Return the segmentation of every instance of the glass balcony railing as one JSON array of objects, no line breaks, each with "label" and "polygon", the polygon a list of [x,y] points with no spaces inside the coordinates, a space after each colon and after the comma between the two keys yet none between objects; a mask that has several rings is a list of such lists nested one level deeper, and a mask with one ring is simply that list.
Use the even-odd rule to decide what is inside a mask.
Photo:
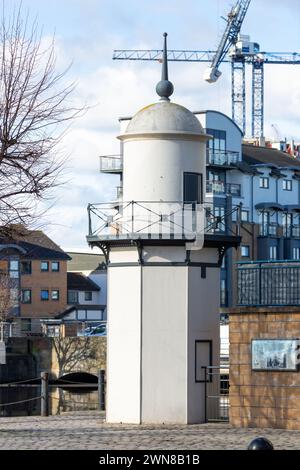
[{"label": "glass balcony railing", "polygon": [[219,150],[207,149],[207,164],[209,165],[222,166],[235,166],[240,160],[240,156],[239,152],[233,151],[227,151]]},{"label": "glass balcony railing", "polygon": [[106,156],[100,156],[100,172],[107,173],[122,173],[123,169],[123,162],[121,156],[122,155],[108,155]]},{"label": "glass balcony railing", "polygon": [[296,238],[300,238],[300,225],[293,225],[292,228],[292,237]]},{"label": "glass balcony railing", "polygon": [[260,224],[259,229],[259,235],[264,236],[276,236],[278,235],[279,225],[276,223],[267,223],[265,224]]},{"label": "glass balcony railing", "polygon": [[116,187],[117,191],[117,198],[118,200],[122,199],[123,195],[123,186],[118,186]]},{"label": "glass balcony railing", "polygon": [[229,194],[236,197],[240,197],[241,195],[241,186],[242,185],[238,184],[225,183],[221,181],[207,181],[206,191],[207,193],[220,194]]}]

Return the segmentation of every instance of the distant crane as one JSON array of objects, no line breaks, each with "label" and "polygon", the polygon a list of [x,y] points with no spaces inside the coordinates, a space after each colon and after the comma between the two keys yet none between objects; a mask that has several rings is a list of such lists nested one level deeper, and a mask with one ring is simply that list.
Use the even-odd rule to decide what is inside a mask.
[{"label": "distant crane", "polygon": [[[189,50],[168,50],[168,60],[179,62],[202,62],[211,64],[209,68],[205,73],[205,78],[212,83],[221,75],[219,67],[222,62],[231,63],[231,78],[232,86],[231,92],[232,110],[232,118],[246,135],[246,98],[245,75],[245,64],[252,64],[252,104],[251,137],[260,137],[264,136],[264,64],[275,64],[300,65],[300,53],[293,52],[260,52],[260,45],[250,41],[250,36],[240,35],[241,26],[250,4],[250,0],[239,0],[229,13],[226,20],[227,24],[226,28],[217,51]],[[161,61],[162,55],[162,50],[114,50],[113,60],[128,60]]]}]

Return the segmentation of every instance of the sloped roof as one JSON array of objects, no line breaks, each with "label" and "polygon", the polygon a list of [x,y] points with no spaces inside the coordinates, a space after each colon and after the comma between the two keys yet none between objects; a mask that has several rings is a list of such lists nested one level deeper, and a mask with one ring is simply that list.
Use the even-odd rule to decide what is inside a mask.
[{"label": "sloped roof", "polygon": [[67,252],[71,259],[68,262],[68,271],[82,272],[83,271],[93,271],[95,272],[106,271],[105,259],[103,254],[99,253],[89,253]]},{"label": "sloped roof", "polygon": [[23,227],[17,226],[12,226],[10,227],[0,228],[0,244],[13,244],[21,247],[21,248],[27,252],[23,256],[30,259],[36,259],[69,260],[70,256],[68,255],[41,230],[28,230]]},{"label": "sloped roof", "polygon": [[265,147],[260,147],[252,145],[247,144],[243,144],[242,149],[243,161],[251,165],[263,165],[261,164],[274,165],[275,167],[288,168],[300,168],[300,161],[290,156],[286,153],[273,148]]},{"label": "sloped roof", "polygon": [[100,287],[90,279],[82,274],[83,273],[68,272],[67,275],[67,286],[68,290],[90,291],[100,291]]}]

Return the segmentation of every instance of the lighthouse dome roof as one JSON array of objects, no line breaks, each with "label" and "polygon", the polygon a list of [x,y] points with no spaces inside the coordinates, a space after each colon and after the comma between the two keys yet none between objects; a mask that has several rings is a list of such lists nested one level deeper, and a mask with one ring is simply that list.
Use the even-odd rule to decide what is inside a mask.
[{"label": "lighthouse dome roof", "polygon": [[202,135],[205,134],[203,129],[199,121],[194,114],[185,107],[169,101],[162,101],[146,106],[136,113],[130,121],[126,129],[125,134],[163,133],[186,134]]}]

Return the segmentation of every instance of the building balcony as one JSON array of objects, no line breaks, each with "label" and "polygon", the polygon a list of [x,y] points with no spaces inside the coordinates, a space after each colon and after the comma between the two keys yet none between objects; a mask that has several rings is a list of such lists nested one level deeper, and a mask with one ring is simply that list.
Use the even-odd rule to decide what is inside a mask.
[{"label": "building balcony", "polygon": [[280,235],[279,230],[280,230],[280,226],[277,223],[273,222],[275,223],[270,223],[260,224],[259,227],[259,235],[262,236],[266,237],[271,236],[275,236],[275,237]]},{"label": "building balcony", "polygon": [[270,261],[267,262],[237,263],[237,285],[238,299],[237,301],[239,306],[296,306],[300,305],[300,261]]},{"label": "building balcony", "polygon": [[234,197],[240,197],[241,195],[241,186],[242,185],[238,184],[225,183],[221,181],[207,181],[206,188],[206,192],[209,193],[225,195],[231,195]]},{"label": "building balcony", "polygon": [[123,161],[121,157],[121,155],[109,155],[105,156],[100,156],[100,172],[104,173],[115,174],[121,174],[123,170]]},{"label": "building balcony", "polygon": [[87,239],[89,243],[110,241],[141,240],[165,240],[166,242],[179,240],[192,243],[202,247],[205,236],[228,237],[239,237],[239,225],[236,226],[236,232],[232,231],[230,220],[233,212],[240,211],[240,205],[221,216],[215,215],[214,210],[214,205],[209,203],[201,204],[195,203],[140,201],[123,202],[118,201],[110,203],[89,204],[88,208],[89,228]]},{"label": "building balcony", "polygon": [[207,149],[207,165],[210,166],[215,166],[225,168],[230,168],[228,169],[235,167],[240,160],[240,156],[239,152],[233,151],[227,151],[219,150]]}]

